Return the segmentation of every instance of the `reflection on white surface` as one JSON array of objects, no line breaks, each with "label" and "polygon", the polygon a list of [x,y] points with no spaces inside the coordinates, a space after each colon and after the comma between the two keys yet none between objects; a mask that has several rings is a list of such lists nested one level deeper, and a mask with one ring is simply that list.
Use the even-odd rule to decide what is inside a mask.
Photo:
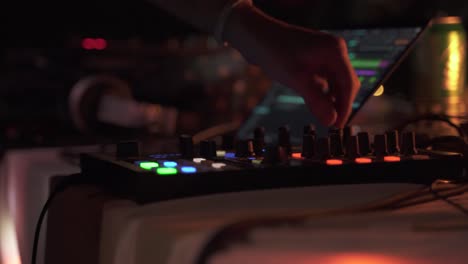
[{"label": "reflection on white surface", "polygon": [[21,262],[19,254],[17,240],[13,222],[11,218],[7,213],[2,211],[1,213],[0,226],[0,235],[1,233],[0,242],[0,249],[1,263],[6,264],[20,264]]},{"label": "reflection on white surface", "polygon": [[257,263],[280,264],[288,263],[303,264],[321,263],[332,264],[424,264],[434,263],[427,259],[418,259],[401,256],[391,256],[383,254],[375,254],[354,252],[346,253],[314,253],[300,252],[280,253],[273,251],[263,250],[265,251],[257,251],[237,253],[232,253],[221,257],[221,256],[216,257],[209,262],[211,264],[230,264],[237,263],[250,264]]}]

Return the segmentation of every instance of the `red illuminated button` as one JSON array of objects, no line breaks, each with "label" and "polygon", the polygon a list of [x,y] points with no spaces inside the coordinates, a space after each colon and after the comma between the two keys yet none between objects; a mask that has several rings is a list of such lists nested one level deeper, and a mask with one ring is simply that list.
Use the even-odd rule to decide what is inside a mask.
[{"label": "red illuminated button", "polygon": [[94,48],[98,50],[103,50],[107,48],[107,41],[105,39],[101,38],[96,38],[98,39],[94,39]]},{"label": "red illuminated button", "polygon": [[81,43],[82,48],[86,50],[90,50],[94,49],[94,39],[90,38],[84,38]]},{"label": "red illuminated button", "polygon": [[363,164],[367,164],[372,163],[372,159],[368,158],[360,157],[361,158],[356,158],[355,161],[356,163]]},{"label": "red illuminated button", "polygon": [[342,165],[343,163],[343,161],[338,159],[328,159],[327,161],[326,159],[326,164],[331,166]]},{"label": "red illuminated button", "polygon": [[401,161],[401,158],[397,156],[385,156],[384,159],[385,162],[397,162]]},{"label": "red illuminated button", "polygon": [[302,154],[298,152],[296,153],[292,153],[292,158],[297,159],[302,159]]}]

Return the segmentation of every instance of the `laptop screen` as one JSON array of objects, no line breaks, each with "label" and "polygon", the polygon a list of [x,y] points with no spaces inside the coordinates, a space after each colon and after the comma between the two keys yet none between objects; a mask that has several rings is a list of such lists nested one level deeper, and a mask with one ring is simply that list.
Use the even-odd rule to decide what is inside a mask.
[{"label": "laptop screen", "polygon": [[[352,65],[361,82],[361,87],[352,105],[352,112],[348,123],[365,103],[378,89],[394,70],[424,30],[426,26],[416,26],[414,27],[384,28],[337,30],[324,30],[324,31],[344,38],[348,46],[349,57]],[[324,134],[329,129],[320,126],[317,120],[306,107],[303,98],[287,87],[274,83],[264,99],[253,111],[238,131],[238,138],[243,139],[252,138],[255,127],[262,126],[266,129],[266,140],[273,143],[276,139],[277,129],[281,126],[287,125],[290,129],[292,144],[300,144],[304,125],[311,124],[315,125],[319,134]]]}]

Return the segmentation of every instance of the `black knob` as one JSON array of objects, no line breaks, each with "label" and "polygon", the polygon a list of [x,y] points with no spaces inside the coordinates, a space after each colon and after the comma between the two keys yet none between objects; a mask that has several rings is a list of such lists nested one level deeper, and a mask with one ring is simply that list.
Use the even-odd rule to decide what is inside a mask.
[{"label": "black knob", "polygon": [[303,135],[307,135],[309,134],[316,135],[315,128],[316,127],[312,124],[311,124],[304,126],[303,131]]},{"label": "black knob", "polygon": [[350,136],[347,141],[346,150],[346,154],[348,158],[353,159],[360,156],[359,147],[359,142],[357,136]]},{"label": "black knob", "polygon": [[194,154],[194,147],[193,140],[192,136],[188,135],[181,135],[179,138],[179,151],[182,157],[185,158],[189,159],[193,158]]},{"label": "black knob", "polygon": [[397,130],[393,130],[386,133],[387,141],[387,149],[389,154],[396,154],[400,153],[399,139],[399,135]]},{"label": "black knob", "polygon": [[284,147],[282,147],[278,145],[274,146],[270,145],[265,147],[265,156],[263,160],[263,163],[273,165],[277,164],[286,163],[289,161],[289,155]]},{"label": "black knob", "polygon": [[329,128],[328,133],[331,134],[338,134],[342,135],[343,131],[342,129],[334,127],[330,127],[332,128]]},{"label": "black knob", "polygon": [[116,156],[119,158],[123,158],[136,157],[140,156],[140,152],[139,143],[136,141],[129,141],[125,142],[121,142],[117,144],[116,152]]},{"label": "black knob", "polygon": [[330,156],[330,139],[327,137],[321,137],[316,140],[316,147],[315,149],[316,157],[320,159],[328,159]]},{"label": "black knob", "polygon": [[371,150],[370,143],[369,134],[366,132],[359,132],[357,136],[358,137],[359,153],[362,155],[366,155],[370,154]]},{"label": "black knob", "polygon": [[200,142],[200,156],[207,159],[211,159],[215,157],[216,157],[216,142],[213,140],[204,140]]},{"label": "black knob", "polygon": [[252,140],[240,140],[236,143],[235,152],[235,156],[240,158],[244,158],[249,157],[254,155],[253,142]]},{"label": "black knob", "polygon": [[261,157],[264,155],[265,143],[265,131],[264,127],[258,127],[254,130],[253,149],[253,150],[256,156]]},{"label": "black knob", "polygon": [[388,155],[387,146],[387,139],[385,134],[381,134],[379,135],[375,135],[374,138],[374,155],[378,158],[382,158],[387,155]]},{"label": "black knob", "polygon": [[417,152],[415,140],[415,133],[413,132],[404,132],[402,135],[402,153],[405,155],[412,155],[417,154]]},{"label": "black knob", "polygon": [[343,146],[343,144],[341,134],[337,133],[332,133],[329,135],[330,141],[331,156],[338,157],[344,155]]},{"label": "black knob", "polygon": [[285,126],[283,126],[278,129],[278,144],[279,146],[284,148],[286,152],[290,155],[292,151],[290,140],[290,132],[289,127]]},{"label": "black knob", "polygon": [[315,151],[315,135],[311,134],[304,134],[303,137],[302,147],[302,151],[301,155],[303,158],[310,159],[314,157]]},{"label": "black knob", "polygon": [[346,146],[347,146],[349,138],[352,136],[353,132],[351,127],[350,126],[346,126],[343,130],[343,145]]},{"label": "black knob", "polygon": [[235,136],[231,134],[226,134],[222,136],[221,148],[224,150],[233,150],[234,148],[234,146]]}]

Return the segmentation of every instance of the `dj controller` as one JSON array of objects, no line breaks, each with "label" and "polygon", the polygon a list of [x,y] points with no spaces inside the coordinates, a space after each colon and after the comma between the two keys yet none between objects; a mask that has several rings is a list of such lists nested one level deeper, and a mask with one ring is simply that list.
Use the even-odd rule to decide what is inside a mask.
[{"label": "dj controller", "polygon": [[139,203],[146,203],[209,194],[278,188],[339,184],[388,183],[392,182],[430,184],[437,179],[458,180],[464,179],[465,161],[462,154],[416,148],[415,133],[411,131],[400,133],[396,130],[371,136],[368,132],[353,133],[349,127],[342,129],[330,129],[326,137],[319,136],[312,125],[305,125],[302,133],[302,145],[291,145],[289,126],[278,127],[275,144],[265,142],[265,128],[256,127],[252,140],[236,140],[229,136],[224,136],[221,144],[212,139],[203,140],[196,144],[191,135],[180,135],[179,140],[179,151],[175,153],[157,153],[141,156],[139,142],[123,142],[118,144],[115,155],[86,153],[81,155],[81,163],[82,175],[117,196],[134,200]]}]

